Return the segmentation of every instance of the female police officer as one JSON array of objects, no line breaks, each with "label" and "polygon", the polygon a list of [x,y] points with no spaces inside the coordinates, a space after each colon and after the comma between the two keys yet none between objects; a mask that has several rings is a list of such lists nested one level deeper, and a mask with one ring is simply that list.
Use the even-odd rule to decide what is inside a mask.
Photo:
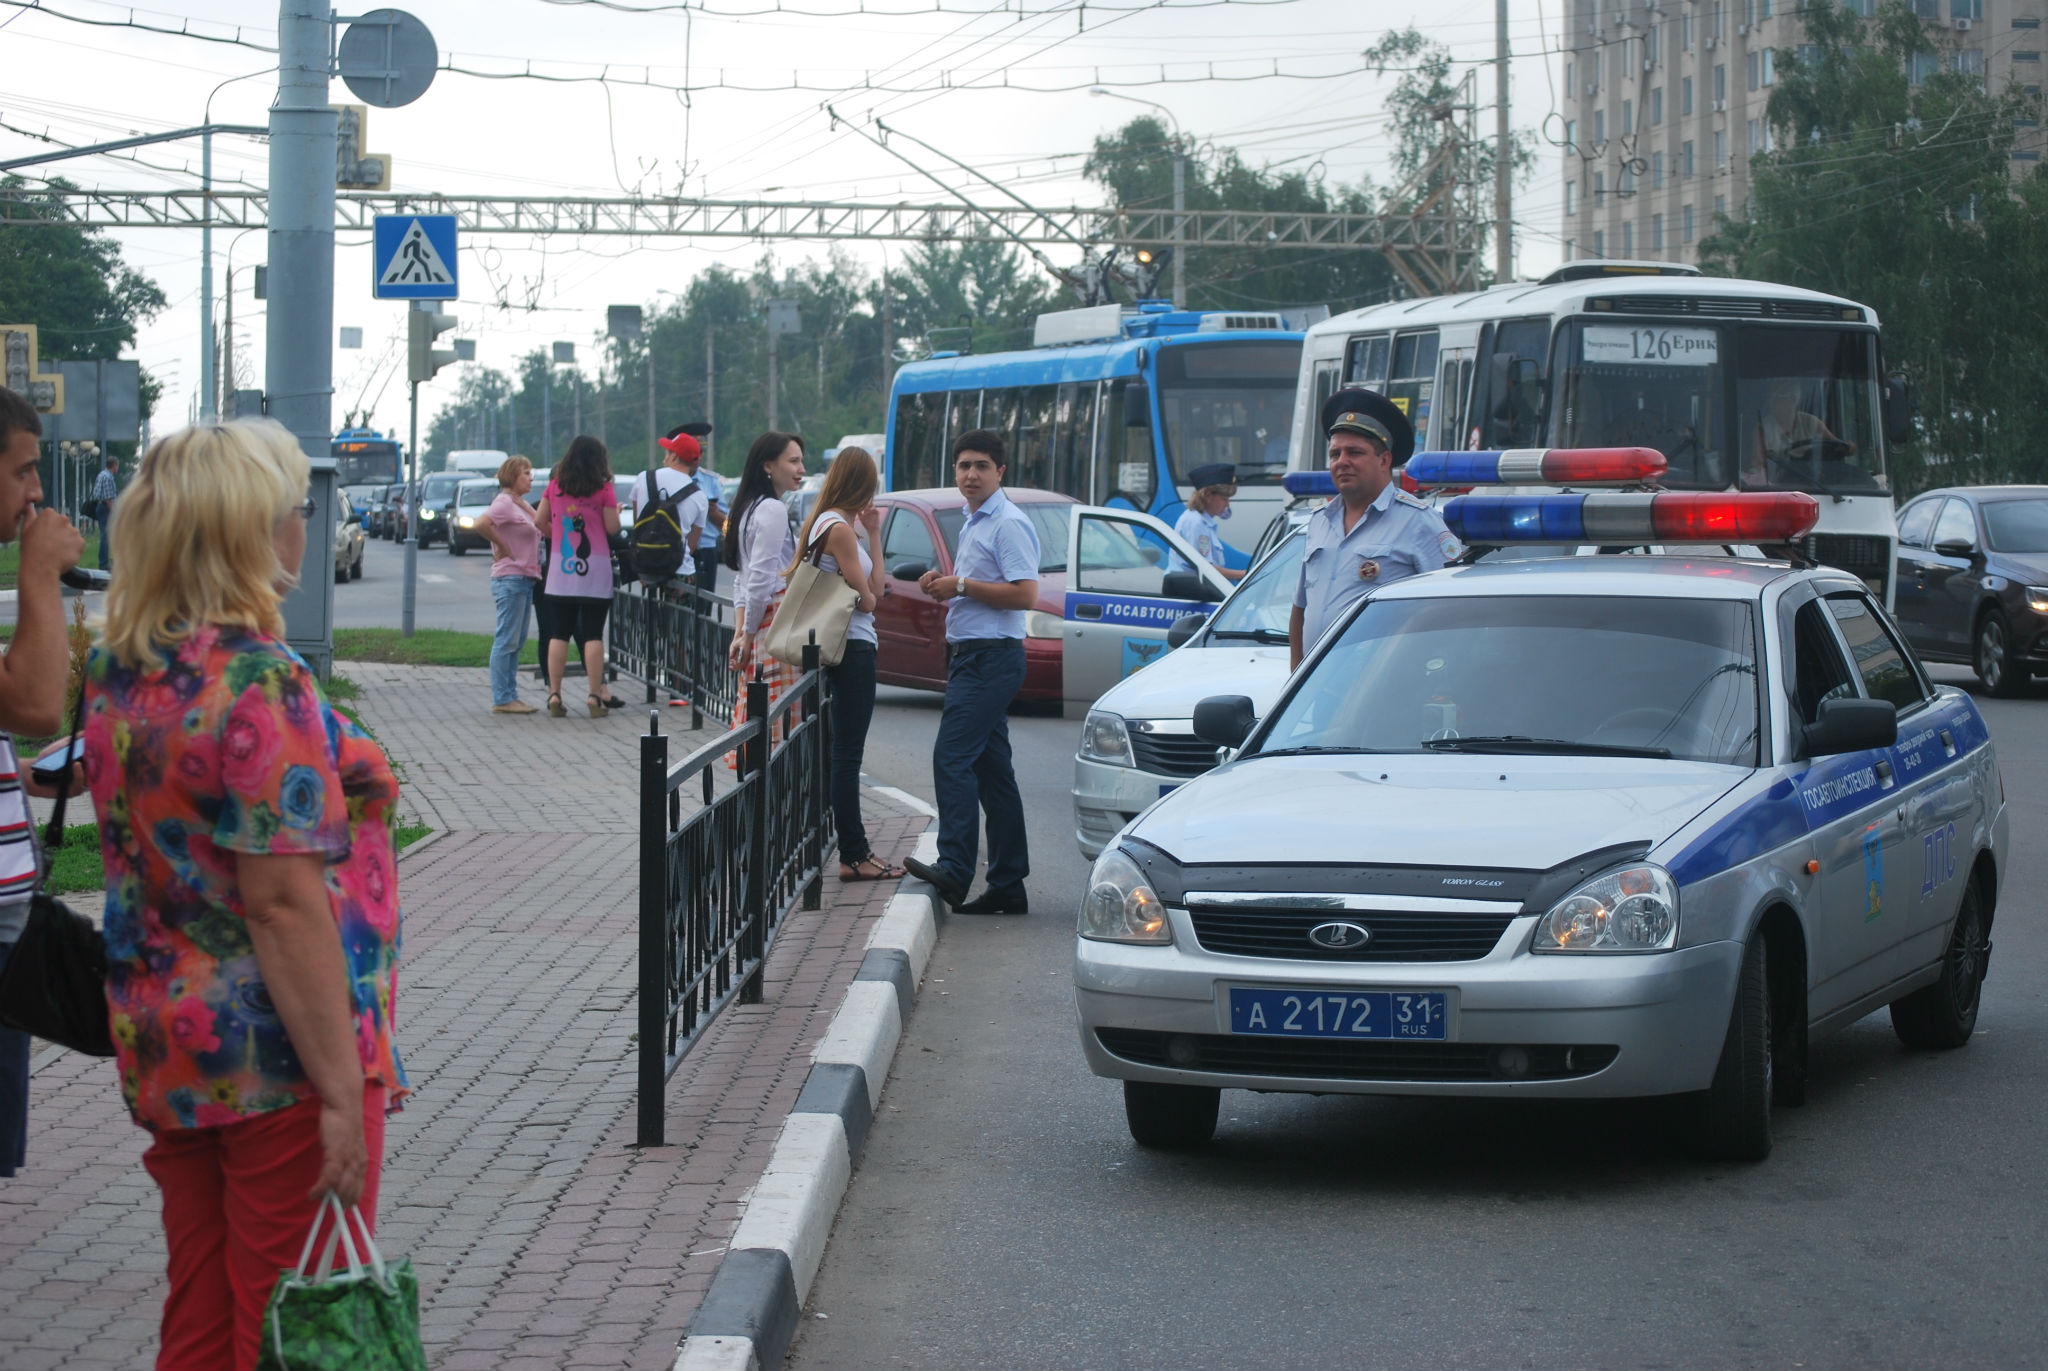
[{"label": "female police officer", "polygon": [[1446,565],[1464,551],[1434,509],[1392,484],[1392,470],[1414,453],[1414,428],[1400,408],[1380,393],[1353,387],[1332,394],[1322,407],[1321,420],[1328,438],[1328,469],[1337,495],[1309,519],[1300,576],[1289,624],[1290,667],[1298,666],[1305,652],[1350,604],[1378,585]]}]

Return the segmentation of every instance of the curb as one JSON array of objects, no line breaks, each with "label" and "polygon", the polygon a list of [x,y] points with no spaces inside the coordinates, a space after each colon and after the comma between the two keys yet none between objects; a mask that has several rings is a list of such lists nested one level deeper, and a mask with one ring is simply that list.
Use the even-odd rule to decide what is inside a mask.
[{"label": "curb", "polygon": [[396,854],[394,861],[401,862],[430,847],[450,831],[445,828],[435,828]]},{"label": "curb", "polygon": [[[680,1346],[672,1371],[774,1371],[784,1360],[846,1189],[858,1164],[896,1049],[936,942],[938,902],[927,883],[906,876],[872,931],[863,960],[812,1059],[813,1066]],[[936,859],[936,834],[929,829],[917,839],[917,856],[928,861]]]}]

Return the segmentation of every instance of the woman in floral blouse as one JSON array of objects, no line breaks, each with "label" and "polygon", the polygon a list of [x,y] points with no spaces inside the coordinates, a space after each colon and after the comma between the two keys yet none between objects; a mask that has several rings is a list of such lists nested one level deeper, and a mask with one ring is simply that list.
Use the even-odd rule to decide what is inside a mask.
[{"label": "woman in floral blouse", "polygon": [[400,918],[389,826],[398,787],[380,747],[326,704],[312,671],[284,641],[280,598],[296,582],[307,539],[309,466],[290,433],[272,420],[183,429],[152,446],[122,503],[124,573],[108,592],[105,636],[87,663],[84,766],[100,820],[106,881],[107,995],[122,1087],[134,1119],[154,1136],[143,1163],[161,1189],[170,1268],[158,1368],[252,1367],[258,1354],[262,1312],[280,1270],[294,1266],[322,1195],[331,1191],[373,1223],[386,1114],[408,1090],[392,1037]]}]

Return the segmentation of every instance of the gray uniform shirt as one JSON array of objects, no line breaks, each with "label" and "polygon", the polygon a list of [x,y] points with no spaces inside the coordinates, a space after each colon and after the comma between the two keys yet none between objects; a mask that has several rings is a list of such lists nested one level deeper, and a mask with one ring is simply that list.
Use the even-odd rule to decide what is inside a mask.
[{"label": "gray uniform shirt", "polygon": [[[1434,509],[1390,483],[1347,534],[1344,529],[1342,497],[1332,499],[1309,519],[1294,605],[1304,610],[1302,642],[1306,652],[1350,604],[1380,585],[1444,566],[1464,551]],[[1361,575],[1369,563],[1378,570],[1372,575]]]}]

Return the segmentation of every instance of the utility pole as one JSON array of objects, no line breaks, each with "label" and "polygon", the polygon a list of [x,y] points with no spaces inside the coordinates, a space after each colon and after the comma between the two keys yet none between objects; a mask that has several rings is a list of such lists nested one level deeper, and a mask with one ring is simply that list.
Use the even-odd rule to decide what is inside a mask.
[{"label": "utility pole", "polygon": [[647,470],[652,471],[661,465],[661,450],[658,445],[659,431],[657,419],[655,357],[654,350],[654,330],[650,319],[646,332],[647,408],[649,443]]},{"label": "utility pole", "polygon": [[[281,0],[278,33],[278,91],[269,114],[268,260],[276,280],[267,330],[265,383],[270,414],[294,434],[306,455],[324,466],[332,464],[331,439],[335,194],[338,116],[329,103],[330,40],[329,7],[325,0]],[[331,563],[331,478],[314,482],[319,524],[312,529],[305,555],[311,570],[286,600],[287,635],[295,644],[312,643],[315,669],[325,676],[331,651],[333,577]]]},{"label": "utility pole", "polygon": [[767,397],[766,401],[767,429],[774,430],[777,426],[777,334],[771,319],[767,339]]},{"label": "utility pole", "polygon": [[[705,423],[712,424],[715,420],[715,325],[707,320],[706,327],[705,384]],[[703,440],[702,461],[707,465],[711,464],[714,433],[707,433]]]},{"label": "utility pole", "polygon": [[580,435],[582,431],[580,408],[581,400],[580,370],[572,370],[572,437]]},{"label": "utility pole", "polygon": [[202,221],[202,252],[200,294],[202,336],[204,343],[201,359],[201,423],[216,422],[218,415],[216,403],[217,387],[214,365],[214,339],[212,315],[212,211],[211,180],[211,131],[209,118],[207,130],[202,135],[202,186],[205,196]]},{"label": "utility pole", "polygon": [[1174,227],[1174,246],[1172,288],[1172,304],[1177,311],[1186,308],[1185,281],[1185,187],[1186,155],[1180,139],[1176,136],[1173,189]]},{"label": "utility pole", "polygon": [[1511,159],[1512,148],[1509,121],[1509,67],[1508,0],[1496,0],[1496,110],[1495,197],[1495,283],[1508,282],[1512,274]]},{"label": "utility pole", "polygon": [[[233,292],[232,267],[227,274],[227,290],[224,305],[224,334],[220,354],[221,364],[219,394],[231,398],[236,392],[236,379],[233,352]],[[211,418],[205,416],[204,409],[213,408],[216,419],[221,407],[213,405],[214,393],[210,384],[207,388],[208,405],[202,407],[202,422],[212,422]]]},{"label": "utility pole", "polygon": [[554,374],[551,355],[544,358],[544,372],[542,434],[540,448],[542,460],[550,466],[554,464],[551,456],[552,430],[551,397]]},{"label": "utility pole", "polygon": [[888,400],[893,388],[893,333],[887,260],[885,254],[881,278],[880,321],[881,339],[881,389],[884,409],[885,427]]}]

